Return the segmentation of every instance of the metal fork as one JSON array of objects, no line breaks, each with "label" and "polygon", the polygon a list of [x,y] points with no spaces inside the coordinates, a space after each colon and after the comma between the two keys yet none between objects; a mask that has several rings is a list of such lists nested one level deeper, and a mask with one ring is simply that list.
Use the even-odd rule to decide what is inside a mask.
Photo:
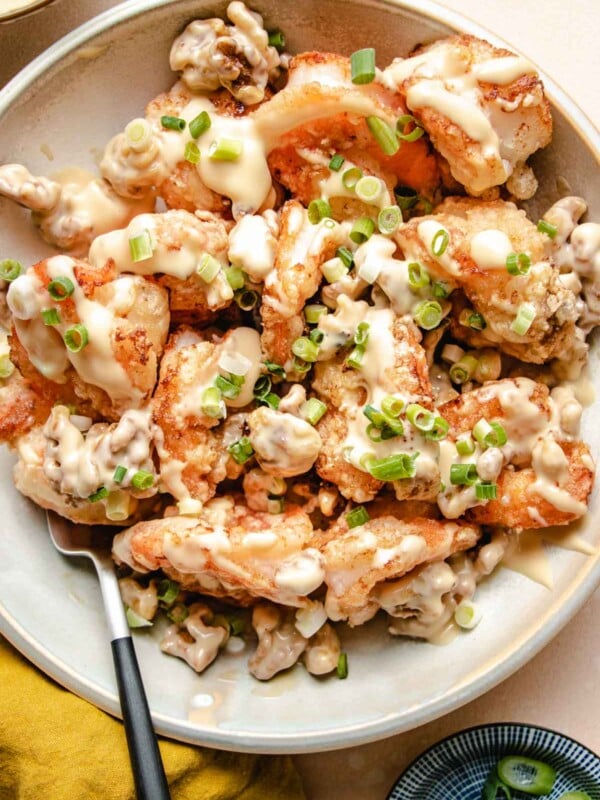
[{"label": "metal fork", "polygon": [[137,800],[169,800],[170,796],[168,784],[165,774],[132,641],[109,548],[110,534],[98,526],[76,525],[51,512],[47,512],[47,524],[54,545],[63,555],[87,557],[92,560],[98,574],[111,640],[111,645],[120,701],[136,792]]}]

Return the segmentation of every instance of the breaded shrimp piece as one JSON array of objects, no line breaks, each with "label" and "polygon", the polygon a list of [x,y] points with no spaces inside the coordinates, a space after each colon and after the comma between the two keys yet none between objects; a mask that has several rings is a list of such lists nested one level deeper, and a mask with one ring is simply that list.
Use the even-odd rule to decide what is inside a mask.
[{"label": "breaded shrimp piece", "polygon": [[[179,501],[189,499],[204,502],[214,496],[217,484],[227,478],[238,478],[244,469],[230,457],[227,447],[241,437],[247,415],[241,413],[228,415],[225,422],[220,424],[220,418],[211,417],[202,412],[204,390],[213,385],[214,379],[222,372],[219,363],[224,353],[245,352],[252,364],[238,398],[226,399],[227,405],[237,409],[249,404],[253,399],[252,390],[260,369],[260,346],[258,332],[248,328],[237,328],[220,338],[203,340],[193,331],[182,329],[172,335],[161,363],[159,381],[152,401],[154,422],[160,429],[158,447],[161,469],[161,479],[166,489]],[[225,401],[222,401],[222,414],[227,414]]]},{"label": "breaded shrimp piece", "polygon": [[[158,362],[167,336],[169,317],[166,291],[140,276],[116,276],[110,264],[101,270],[91,268],[87,263],[64,256],[57,256],[41,261],[11,283],[6,299],[14,320],[15,332],[31,363],[43,376],[59,384],[70,380],[78,397],[89,402],[105,418],[116,419],[125,409],[144,405],[155,386]],[[66,286],[65,296],[54,299],[47,287],[51,286]],[[42,313],[53,309],[58,316],[53,325],[45,324]]]},{"label": "breaded shrimp piece", "polygon": [[[206,324],[216,317],[216,312],[227,307],[233,299],[233,292],[221,268],[208,283],[198,275],[197,270],[207,255],[211,256],[223,267],[229,263],[227,258],[228,242],[227,228],[220,218],[209,212],[200,211],[194,214],[184,210],[172,210],[157,214],[145,214],[137,216],[128,227],[110,232],[96,238],[92,244],[88,257],[91,264],[99,269],[107,268],[112,263],[117,272],[156,277],[158,283],[169,291],[169,305],[173,322],[190,321],[194,323]],[[133,261],[129,241],[146,231],[152,240],[152,255],[142,260]]]},{"label": "breaded shrimp piece", "polygon": [[[407,317],[396,317],[390,309],[369,307],[365,301],[353,302],[340,295],[337,314],[321,317],[318,328],[325,334],[318,357],[329,360],[318,361],[315,367],[313,389],[328,405],[328,410],[317,426],[323,445],[316,463],[316,470],[321,478],[335,484],[343,496],[358,502],[371,501],[384,483],[371,477],[364,464],[364,457],[371,455],[378,459],[406,452],[419,452],[415,465],[415,477],[396,481],[393,485],[399,499],[430,499],[438,492],[437,445],[427,441],[408,423],[404,426],[404,434],[375,443],[366,433],[369,422],[362,410],[368,404],[378,408],[385,395],[394,395],[408,403],[413,402],[432,408],[431,392],[425,354],[420,345],[420,333]],[[361,369],[353,369],[345,363],[346,352],[330,357],[352,340],[360,321],[369,324],[369,335]]]},{"label": "breaded shrimp piece", "polygon": [[245,505],[226,497],[207,504],[198,518],[176,516],[152,520],[138,524],[115,537],[113,555],[118,563],[126,563],[137,571],[160,570],[187,589],[248,604],[257,598],[265,598],[284,605],[300,607],[306,604],[306,596],[319,587],[323,580],[322,557],[317,550],[309,546],[313,531],[310,519],[300,508],[289,505],[283,514],[270,514],[251,510]]},{"label": "breaded shrimp piece", "polygon": [[291,371],[293,356],[291,349],[293,342],[302,335],[305,324],[303,309],[308,299],[317,292],[322,280],[321,265],[334,256],[337,247],[346,242],[348,232],[345,225],[336,224],[329,228],[322,223],[314,225],[309,222],[306,210],[297,200],[287,201],[282,210],[280,218],[280,232],[277,246],[274,269],[267,275],[262,296],[261,314],[263,326],[261,340],[262,347],[267,358]]},{"label": "breaded shrimp piece", "polygon": [[408,59],[396,59],[383,72],[381,80],[386,87],[398,91],[419,123],[428,133],[434,146],[448,162],[453,176],[474,196],[508,181],[508,189],[519,199],[531,198],[537,188],[537,182],[530,169],[523,166],[530,155],[550,142],[552,130],[550,107],[543,93],[543,86],[534,66],[525,59],[468,34],[450,36],[420,48]]},{"label": "breaded shrimp piece", "polygon": [[[489,202],[465,198],[449,198],[438,207],[435,215],[413,219],[398,229],[396,238],[406,257],[421,262],[436,276],[440,276],[459,286],[474,310],[483,316],[486,327],[480,332],[460,322],[460,314],[467,305],[459,293],[454,301],[451,331],[454,336],[476,347],[495,346],[508,354],[530,363],[542,363],[555,357],[566,357],[575,344],[575,324],[579,311],[575,294],[561,282],[559,272],[544,255],[544,237],[514,204],[498,200]],[[508,255],[522,253],[530,259],[531,269],[524,275],[511,275],[505,267]],[[533,322],[522,335],[512,328],[520,308],[525,305],[534,313]],[[448,242],[442,254],[436,257],[432,252],[432,244],[440,229],[447,234]]]},{"label": "breaded shrimp piece", "polygon": [[380,606],[369,596],[377,585],[391,578],[398,578],[421,564],[444,560],[452,554],[473,547],[479,539],[480,530],[476,525],[417,518],[404,522],[392,516],[384,516],[369,520],[364,525],[350,529],[343,515],[334,526],[336,535],[321,548],[324,559],[325,581],[328,588],[325,605],[329,618],[333,620],[347,620],[351,626],[361,624],[371,618]]},{"label": "breaded shrimp piece", "polygon": [[[332,207],[336,213],[343,207],[345,216],[351,207],[360,213],[362,205],[352,190],[345,189],[341,181],[341,174],[351,166],[357,166],[366,174],[375,175],[383,180],[391,197],[394,189],[399,184],[409,185],[422,194],[431,196],[440,181],[436,161],[425,138],[412,142],[404,142],[395,155],[385,155],[368,128],[365,117],[335,111],[296,127],[283,135],[269,155],[269,165],[275,177],[306,205],[313,199],[324,194],[332,198]],[[288,82],[283,92],[296,92],[300,86],[310,92],[315,84],[325,87],[338,86],[354,92],[358,88],[350,81],[350,59],[336,54],[308,52],[295,56],[290,63]],[[359,88],[370,98],[396,117],[407,113],[403,100],[397,93],[385,89],[377,82]],[[346,161],[337,177],[327,166],[334,153],[340,153]]]}]

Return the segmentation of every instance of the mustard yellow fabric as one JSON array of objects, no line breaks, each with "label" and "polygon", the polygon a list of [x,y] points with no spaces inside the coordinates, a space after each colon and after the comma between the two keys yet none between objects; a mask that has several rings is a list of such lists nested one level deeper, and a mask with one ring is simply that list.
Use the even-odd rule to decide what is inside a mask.
[{"label": "mustard yellow fabric", "polygon": [[[135,800],[124,730],[120,722],[57,684],[30,664],[0,636],[0,800]],[[231,754],[160,739],[159,745],[174,800],[304,800],[305,796],[289,757]]]}]

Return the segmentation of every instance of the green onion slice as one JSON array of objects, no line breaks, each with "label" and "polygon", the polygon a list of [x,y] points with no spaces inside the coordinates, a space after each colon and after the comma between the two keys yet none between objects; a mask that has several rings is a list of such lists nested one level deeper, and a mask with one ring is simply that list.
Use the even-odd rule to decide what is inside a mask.
[{"label": "green onion slice", "polygon": [[369,323],[363,322],[358,324],[354,337],[355,344],[360,345],[366,345],[368,341],[369,337],[369,333],[370,327]]},{"label": "green onion slice", "polygon": [[68,350],[76,354],[86,347],[89,341],[86,327],[81,324],[75,324],[66,330],[64,336],[64,340]]},{"label": "green onion slice", "polygon": [[5,379],[9,377],[13,373],[15,369],[14,365],[10,359],[8,355],[4,354],[5,355],[0,356],[0,379]]},{"label": "green onion slice", "polygon": [[311,224],[318,224],[323,218],[332,218],[332,210],[330,205],[325,199],[316,199],[311,201],[308,207],[308,218]]},{"label": "green onion slice", "polygon": [[147,627],[151,627],[153,623],[136,612],[130,607],[126,607],[125,615],[129,628],[135,629],[140,628]]},{"label": "green onion slice", "polygon": [[477,499],[485,500],[496,499],[497,495],[497,484],[493,483],[482,482],[475,485]]},{"label": "green onion slice", "polygon": [[9,282],[13,281],[23,272],[23,266],[19,261],[7,258],[0,261],[0,279]]},{"label": "green onion slice", "polygon": [[398,152],[400,145],[396,132],[393,129],[386,121],[376,116],[367,116],[366,121],[368,127],[379,146],[385,155],[391,156]]},{"label": "green onion slice", "polygon": [[366,48],[353,52],[350,57],[351,73],[351,77],[352,83],[359,85],[367,84],[373,82],[376,74],[375,65],[375,50],[372,48]]},{"label": "green onion slice", "polygon": [[60,276],[48,282],[47,290],[54,301],[61,302],[73,294],[75,287],[71,279],[65,276]]},{"label": "green onion slice", "polygon": [[444,229],[440,228],[433,237],[430,248],[432,254],[436,257],[441,257],[446,250],[450,240],[448,232]]},{"label": "green onion slice", "polygon": [[593,800],[587,793],[580,791],[572,791],[562,794],[557,800]]},{"label": "green onion slice", "polygon": [[269,46],[275,47],[281,53],[285,48],[286,45],[285,36],[281,30],[274,30],[268,33],[268,42]]},{"label": "green onion slice", "polygon": [[342,183],[345,188],[350,190],[354,189],[358,182],[363,176],[362,170],[357,167],[352,167],[345,171],[342,175]]},{"label": "green onion slice", "polygon": [[303,404],[300,409],[300,413],[303,418],[312,425],[316,425],[327,411],[327,405],[318,399],[316,398],[311,398]]},{"label": "green onion slice", "polygon": [[354,186],[357,197],[365,203],[375,203],[381,195],[384,189],[384,184],[380,179],[374,176],[364,176]]},{"label": "green onion slice", "polygon": [[368,403],[363,409],[363,413],[366,418],[378,428],[383,428],[386,424],[386,414],[379,410],[374,406]]},{"label": "green onion slice", "polygon": [[50,326],[56,325],[60,324],[61,320],[59,312],[53,308],[51,309],[46,309],[41,311],[41,316],[43,321],[45,325]]},{"label": "green onion slice", "polygon": [[201,399],[201,410],[203,414],[211,418],[217,419],[224,418],[226,414],[225,409],[220,390],[216,387],[208,387],[203,391]]},{"label": "green onion slice", "polygon": [[102,486],[95,492],[88,497],[88,501],[92,503],[98,502],[103,499],[107,498],[109,493],[106,487]]},{"label": "green onion slice", "polygon": [[417,325],[425,330],[431,330],[437,327],[440,323],[442,319],[442,308],[439,302],[432,300],[426,300],[419,303],[414,310],[413,314]]},{"label": "green onion slice", "polygon": [[198,138],[211,127],[211,119],[207,111],[201,111],[189,124],[189,130],[193,140]]},{"label": "green onion slice", "polygon": [[160,119],[163,128],[176,131],[181,132],[185,129],[186,125],[186,121],[184,119],[169,115],[163,115]]},{"label": "green onion slice", "polygon": [[351,352],[345,361],[346,365],[354,369],[360,369],[362,365],[363,358],[365,353],[365,348],[361,345],[357,345]]},{"label": "green onion slice", "polygon": [[152,139],[153,134],[151,126],[145,118],[136,118],[129,122],[125,128],[125,135],[130,146],[135,152],[140,152],[146,148]]},{"label": "green onion slice", "polygon": [[343,246],[339,246],[336,251],[336,257],[340,259],[345,267],[349,269],[353,266],[354,262],[354,257],[352,252],[347,248]]},{"label": "green onion slice", "polygon": [[443,281],[435,281],[432,286],[432,290],[433,296],[439,299],[443,299],[447,298],[450,294],[452,290],[447,282]]},{"label": "green onion slice", "polygon": [[232,290],[243,289],[246,277],[245,273],[241,268],[233,266],[224,268],[225,276]]},{"label": "green onion slice", "polygon": [[523,336],[528,332],[536,316],[536,311],[534,306],[529,303],[522,303],[519,307],[517,315],[511,324],[511,329],[517,334]]},{"label": "green onion slice", "polygon": [[475,628],[480,621],[482,616],[480,609],[471,601],[465,599],[460,602],[455,609],[454,618],[456,623],[463,629],[468,630]]},{"label": "green onion slice", "polygon": [[149,231],[145,230],[140,234],[129,238],[129,244],[131,260],[135,263],[152,258],[153,250],[152,240]]},{"label": "green onion slice", "polygon": [[318,346],[321,344],[325,337],[325,333],[317,328],[314,328],[309,334],[309,338],[312,342]]},{"label": "green onion slice", "polygon": [[362,217],[354,222],[352,229],[349,235],[351,240],[357,244],[361,244],[367,241],[372,235],[375,229],[375,224],[371,218],[367,217]]},{"label": "green onion slice", "polygon": [[310,304],[304,307],[304,315],[306,320],[308,324],[317,324],[320,318],[328,313],[328,309],[325,305],[319,304]]},{"label": "green onion slice", "polygon": [[196,269],[198,276],[207,284],[211,283],[215,278],[221,269],[221,265],[219,261],[211,255],[207,253],[204,253],[201,258]]},{"label": "green onion slice", "polygon": [[180,585],[175,581],[168,579],[162,579],[157,586],[157,598],[164,606],[171,606],[176,600],[180,591]]},{"label": "green onion slice", "polygon": [[476,358],[470,355],[464,355],[450,367],[449,374],[452,382],[461,385],[471,380],[478,364],[478,362]]},{"label": "green onion slice", "polygon": [[266,396],[271,390],[272,383],[270,377],[267,375],[261,375],[257,380],[254,386],[253,393],[254,397],[260,399]]},{"label": "green onion slice", "polygon": [[217,375],[214,382],[215,387],[221,392],[222,397],[229,399],[234,399],[238,397],[244,382],[244,378],[241,376],[237,376],[231,375],[227,378],[221,375]]},{"label": "green onion slice", "polygon": [[344,516],[350,529],[361,526],[370,520],[370,517],[365,507],[361,505],[354,508]]},{"label": "green onion slice", "polygon": [[235,292],[234,297],[236,304],[244,311],[250,311],[255,307],[258,301],[258,294],[252,290],[242,289]]},{"label": "green onion slice", "polygon": [[264,363],[268,371],[272,374],[283,379],[287,378],[286,377],[286,372],[282,366],[272,361],[266,360]]},{"label": "green onion slice", "polygon": [[415,206],[418,202],[419,196],[416,190],[408,186],[397,186],[394,191],[395,196],[397,203],[401,210],[407,210]]},{"label": "green onion slice", "polygon": [[210,145],[208,151],[208,157],[213,160],[222,161],[232,161],[236,160],[242,155],[243,149],[243,141],[238,139],[221,138],[213,141]]},{"label": "green onion slice", "polygon": [[228,447],[228,451],[236,463],[243,464],[252,457],[254,451],[249,438],[245,436],[243,436]]},{"label": "green onion slice", "polygon": [[384,481],[392,481],[411,478],[416,474],[416,461],[419,455],[418,452],[411,455],[405,453],[397,454],[380,459],[374,459],[368,462],[368,471],[374,478]]},{"label": "green onion slice", "polygon": [[423,288],[430,284],[430,277],[428,272],[424,266],[418,262],[412,262],[408,264],[408,280],[410,288],[414,290],[418,290]]},{"label": "green onion slice", "polygon": [[496,767],[494,767],[488,775],[482,791],[481,800],[497,800],[498,794],[501,791],[505,800],[512,800],[512,794],[510,788],[506,786],[499,778],[497,774]]},{"label": "green onion slice", "polygon": [[115,470],[113,477],[113,482],[117,484],[121,484],[127,473],[127,468],[121,465],[118,465]]},{"label": "green onion slice", "polygon": [[507,256],[506,263],[506,268],[509,274],[514,275],[524,275],[528,273],[531,267],[531,258],[525,253],[512,253]]},{"label": "green onion slice", "polygon": [[476,484],[478,477],[476,466],[474,463],[468,463],[466,464],[452,464],[450,470],[450,480],[452,485],[465,485],[470,486]]},{"label": "green onion slice", "polygon": [[447,437],[450,426],[447,420],[440,416],[435,416],[433,427],[429,430],[424,432],[424,437],[431,441],[441,441]]},{"label": "green onion slice", "polygon": [[497,422],[488,423],[483,417],[476,424],[473,429],[473,437],[479,442],[482,447],[503,447],[507,442],[507,435],[503,426]]},{"label": "green onion slice", "polygon": [[174,623],[178,625],[182,625],[182,624],[188,616],[189,612],[186,606],[182,603],[177,603],[167,610],[166,614],[169,620]]},{"label": "green onion slice", "polygon": [[341,169],[346,159],[340,154],[336,153],[331,159],[328,166],[330,170],[337,172]]},{"label": "green onion slice", "polygon": [[537,230],[542,233],[546,234],[549,238],[554,239],[558,232],[558,227],[550,223],[543,219],[540,219],[537,224]]},{"label": "green onion slice", "polygon": [[134,488],[140,490],[146,490],[154,486],[155,478],[153,474],[144,470],[139,470],[132,476],[131,483]]},{"label": "green onion slice", "polygon": [[[413,142],[422,137],[424,133],[424,129],[419,126],[415,118],[411,114],[406,114],[399,117],[396,126],[396,134],[398,138],[404,141]],[[415,126],[408,133],[406,129],[412,125]]]},{"label": "green onion slice", "polygon": [[342,680],[347,678],[349,673],[348,670],[348,660],[347,653],[342,651],[339,656],[338,659],[336,670],[337,677]]},{"label": "green onion slice", "polygon": [[550,795],[557,776],[556,770],[548,764],[523,756],[507,756],[499,761],[497,765],[497,772],[500,779],[510,788],[536,795]]},{"label": "green onion slice", "polygon": [[469,434],[464,434],[457,438],[456,443],[456,449],[459,455],[464,456],[473,454],[475,451],[475,444],[473,440]]},{"label": "green onion slice", "polygon": [[486,328],[487,324],[484,318],[480,313],[470,309],[463,309],[459,316],[459,320],[460,324],[473,330],[478,331],[484,330]]},{"label": "green onion slice", "polygon": [[379,212],[377,223],[379,230],[382,234],[387,235],[394,233],[398,228],[402,220],[402,214],[400,208],[397,206],[387,206]]},{"label": "green onion slice", "polygon": [[394,418],[398,418],[404,409],[405,404],[403,400],[392,395],[386,395],[381,402],[382,410],[386,416]]},{"label": "green onion slice", "polygon": [[264,404],[277,411],[280,403],[280,399],[278,395],[270,391],[268,394],[260,398],[259,402]]},{"label": "green onion slice", "polygon": [[190,163],[195,164],[199,163],[200,159],[200,151],[196,143],[192,141],[186,143],[184,154],[184,159]]},{"label": "green onion slice", "polygon": [[306,362],[311,363],[315,362],[317,359],[319,347],[307,337],[300,337],[293,342],[292,347],[292,351],[294,355]]},{"label": "green onion slice", "polygon": [[411,403],[406,407],[406,414],[407,418],[413,427],[422,432],[430,431],[434,428],[436,415],[431,411],[419,404]]},{"label": "green onion slice", "polygon": [[267,502],[267,509],[268,513],[275,514],[279,514],[283,513],[285,506],[285,502],[284,498],[279,496],[273,495],[269,495]]}]

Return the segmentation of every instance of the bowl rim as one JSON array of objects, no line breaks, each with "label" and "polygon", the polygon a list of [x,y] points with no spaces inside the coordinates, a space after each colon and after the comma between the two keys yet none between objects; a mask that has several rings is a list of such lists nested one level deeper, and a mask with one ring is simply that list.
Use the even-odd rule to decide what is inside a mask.
[{"label": "bowl rim", "polygon": [[39,10],[45,6],[56,1],[54,0],[29,0],[29,3],[25,6],[4,12],[0,11],[0,24],[19,19]]},{"label": "bowl rim", "polygon": [[[304,733],[247,733],[212,729],[202,733],[193,723],[155,712],[151,715],[158,733],[179,741],[239,752],[260,753],[305,753],[338,749],[364,744],[408,731],[449,713],[484,694],[506,679],[541,651],[573,617],[600,584],[600,550],[588,557],[590,563],[578,583],[563,594],[561,602],[551,602],[541,620],[529,630],[529,636],[505,658],[491,666],[485,665],[469,683],[462,684],[425,704],[404,714],[401,721],[392,712],[373,720],[347,725],[333,730]],[[148,11],[171,4],[174,0],[127,0],[97,15],[65,35],[17,73],[0,93],[0,121],[10,106],[50,68],[97,36]],[[37,642],[0,603],[0,632],[29,660],[62,685],[114,716],[122,717],[117,694],[103,689],[75,671]],[[472,20],[431,0],[375,0],[378,4],[428,18],[460,32],[466,32],[518,53],[520,50]],[[568,120],[600,163],[600,135],[583,111],[543,70],[539,70],[548,99]]]}]

